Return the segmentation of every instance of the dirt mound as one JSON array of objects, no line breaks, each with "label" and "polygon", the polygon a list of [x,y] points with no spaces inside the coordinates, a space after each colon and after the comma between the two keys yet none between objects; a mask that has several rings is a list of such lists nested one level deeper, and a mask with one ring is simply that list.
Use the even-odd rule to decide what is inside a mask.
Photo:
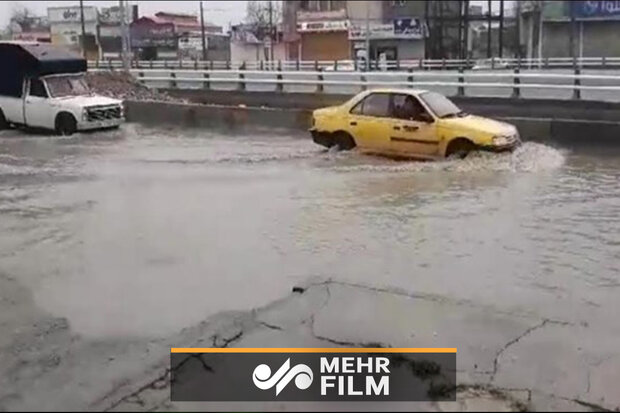
[{"label": "dirt mound", "polygon": [[86,75],[87,82],[92,91],[98,94],[124,100],[153,100],[175,102],[186,102],[183,99],[172,97],[164,93],[151,89],[140,83],[131,74],[120,72],[88,72]]}]

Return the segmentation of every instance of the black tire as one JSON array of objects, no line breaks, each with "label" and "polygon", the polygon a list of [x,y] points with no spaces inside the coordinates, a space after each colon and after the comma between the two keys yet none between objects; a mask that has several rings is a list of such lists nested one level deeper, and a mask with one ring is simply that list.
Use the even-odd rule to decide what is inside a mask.
[{"label": "black tire", "polygon": [[337,146],[338,150],[344,150],[346,151],[355,148],[356,144],[353,138],[347,133],[343,132],[335,133],[334,140],[335,146]]},{"label": "black tire", "polygon": [[9,125],[6,119],[2,110],[0,110],[0,130],[8,129],[9,127]]},{"label": "black tire", "polygon": [[55,124],[55,130],[58,135],[63,136],[70,136],[74,134],[77,130],[77,122],[73,115],[66,113],[62,113],[57,116]]},{"label": "black tire", "polygon": [[476,145],[468,139],[464,138],[457,138],[449,143],[445,153],[446,158],[458,159],[462,159],[466,158],[468,154],[476,149]]}]

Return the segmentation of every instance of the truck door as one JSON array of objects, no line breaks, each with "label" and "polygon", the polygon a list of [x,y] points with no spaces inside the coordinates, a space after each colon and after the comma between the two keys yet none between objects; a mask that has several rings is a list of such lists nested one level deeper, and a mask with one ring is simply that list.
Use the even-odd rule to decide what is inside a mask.
[{"label": "truck door", "polygon": [[24,107],[25,81],[23,81],[20,91],[12,91],[9,93],[0,95],[0,107],[2,110],[6,119],[9,123],[22,124],[24,123]]},{"label": "truck door", "polygon": [[25,123],[27,126],[54,129],[54,111],[51,105],[44,83],[39,78],[33,78],[29,81],[24,102],[24,111]]}]

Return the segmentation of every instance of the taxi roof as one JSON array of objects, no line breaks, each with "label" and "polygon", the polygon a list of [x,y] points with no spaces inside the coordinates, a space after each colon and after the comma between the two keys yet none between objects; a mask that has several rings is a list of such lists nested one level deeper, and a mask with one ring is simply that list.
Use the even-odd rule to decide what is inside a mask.
[{"label": "taxi roof", "polygon": [[379,93],[392,93],[405,94],[418,95],[429,91],[423,89],[401,88],[372,88],[361,93],[372,93],[370,92]]}]

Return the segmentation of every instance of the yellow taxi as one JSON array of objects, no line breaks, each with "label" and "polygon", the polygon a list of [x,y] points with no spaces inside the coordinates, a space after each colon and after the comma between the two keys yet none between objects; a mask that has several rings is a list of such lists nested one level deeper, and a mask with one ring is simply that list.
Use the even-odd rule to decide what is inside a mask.
[{"label": "yellow taxi", "polygon": [[471,151],[480,149],[484,150],[499,151],[512,150],[521,142],[517,128],[513,125],[491,119],[465,113],[446,97],[433,91],[406,89],[376,89],[362,92],[341,105],[319,109],[313,111],[311,132],[314,142],[329,148],[335,146],[342,150],[348,150],[357,147],[363,152],[390,156],[425,159],[436,159],[450,156],[463,158]]}]

